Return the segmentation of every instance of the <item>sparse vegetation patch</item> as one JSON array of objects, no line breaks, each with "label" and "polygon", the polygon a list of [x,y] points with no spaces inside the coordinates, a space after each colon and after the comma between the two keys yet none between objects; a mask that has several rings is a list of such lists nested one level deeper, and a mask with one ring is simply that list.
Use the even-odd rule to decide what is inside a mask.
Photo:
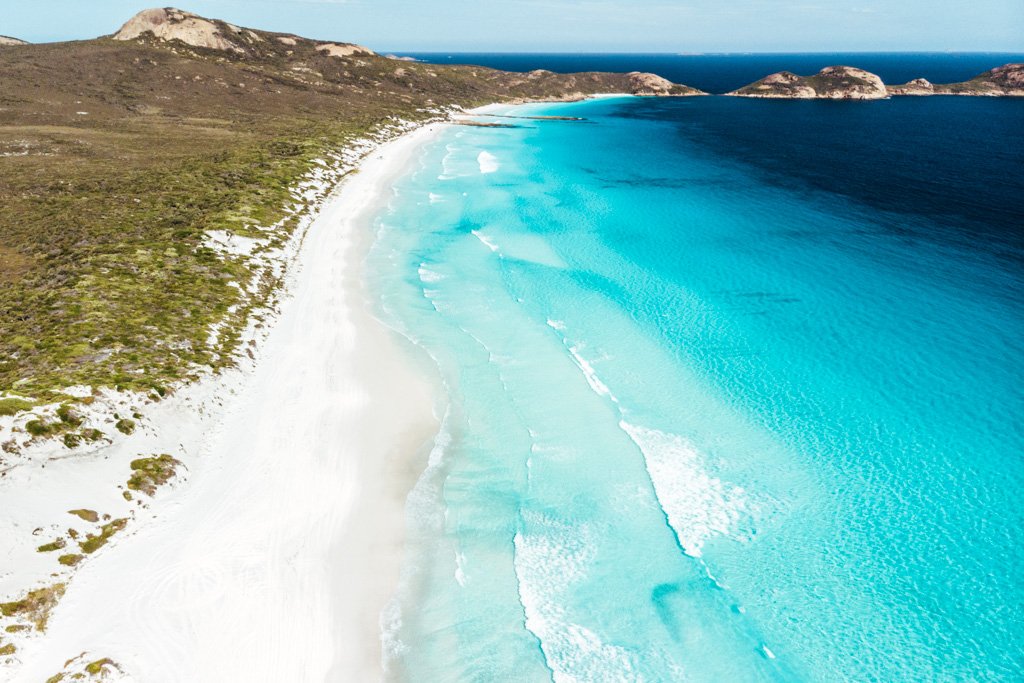
[{"label": "sparse vegetation patch", "polygon": [[102,673],[106,667],[113,667],[114,665],[113,661],[107,657],[106,658],[88,663],[85,668],[86,672],[92,675],[98,675]]},{"label": "sparse vegetation patch", "polygon": [[164,484],[175,476],[177,467],[182,463],[167,454],[139,459],[132,461],[131,466],[133,473],[127,483],[128,490],[141,491],[151,496],[155,494],[158,487]]},{"label": "sparse vegetation patch", "polygon": [[25,620],[33,624],[37,630],[41,631],[45,630],[49,615],[65,592],[66,587],[65,583],[58,583],[51,586],[30,591],[22,600],[0,604],[0,613],[5,617],[17,617]]},{"label": "sparse vegetation patch", "polygon": [[100,527],[100,534],[88,534],[85,540],[79,542],[79,546],[84,553],[91,554],[105,545],[111,537],[125,528],[127,524],[128,520],[123,518],[112,521]]},{"label": "sparse vegetation patch", "polygon": [[67,566],[75,566],[83,560],[84,556],[80,554],[66,554],[62,555],[58,558],[58,562],[62,565]]},{"label": "sparse vegetation patch", "polygon": [[71,514],[76,516],[88,522],[95,523],[99,522],[99,516],[96,511],[88,509],[75,509],[67,511]]},{"label": "sparse vegetation patch", "polygon": [[37,552],[43,553],[56,551],[62,549],[66,546],[66,542],[64,538],[59,538],[52,542],[38,547]]},{"label": "sparse vegetation patch", "polygon": [[34,405],[32,402],[17,398],[2,398],[0,401],[0,416],[10,416],[25,411],[30,410]]},{"label": "sparse vegetation patch", "polygon": [[123,418],[118,420],[115,426],[117,430],[126,435],[129,435],[133,433],[136,425],[134,421],[130,419]]}]

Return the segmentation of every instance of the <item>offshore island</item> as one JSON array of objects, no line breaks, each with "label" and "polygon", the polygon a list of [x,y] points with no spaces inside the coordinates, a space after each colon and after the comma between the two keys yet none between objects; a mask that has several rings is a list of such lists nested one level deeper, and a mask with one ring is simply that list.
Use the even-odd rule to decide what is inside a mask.
[{"label": "offshore island", "polygon": [[[651,73],[515,73],[473,66],[442,66],[382,55],[362,46],[252,29],[166,7],[143,11],[110,36],[71,43],[33,45],[0,36],[0,303],[0,505],[7,515],[0,527],[6,564],[0,576],[0,675],[17,681],[120,680],[158,670],[162,679],[290,680],[344,672],[358,678],[380,676],[380,618],[400,577],[405,499],[425,463],[439,429],[439,387],[423,378],[414,360],[373,313],[362,275],[370,238],[366,225],[425,141],[450,125],[510,127],[534,120],[581,121],[573,117],[499,117],[477,122],[493,103],[573,101],[599,96],[690,97],[709,94]],[[937,85],[920,78],[896,86],[853,66],[830,66],[811,76],[777,72],[726,95],[751,98],[876,100],[901,95],[1024,96],[1024,63],[997,66],[968,81]]]}]

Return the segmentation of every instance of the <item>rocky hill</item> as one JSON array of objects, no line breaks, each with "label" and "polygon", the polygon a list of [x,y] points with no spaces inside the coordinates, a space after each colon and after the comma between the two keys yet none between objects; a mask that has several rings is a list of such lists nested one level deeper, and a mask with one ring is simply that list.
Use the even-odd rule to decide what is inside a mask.
[{"label": "rocky hill", "polygon": [[112,38],[123,41],[135,40],[146,37],[164,42],[177,41],[188,46],[233,52],[237,54],[263,58],[274,56],[295,54],[297,47],[316,49],[330,56],[345,57],[356,55],[374,55],[373,51],[358,45],[309,40],[289,34],[280,34],[241,28],[223,21],[206,18],[174,8],[156,8],[143,11],[130,19]]},{"label": "rocky hill", "polygon": [[787,71],[778,72],[728,94],[734,96],[761,98],[804,99],[878,99],[890,96],[958,95],[973,96],[1024,96],[1024,64],[1007,64],[987,71],[968,81],[950,84],[934,84],[923,78],[918,78],[901,85],[885,85],[877,75],[857,68],[845,66],[833,66],[827,67],[814,76],[802,77]]},{"label": "rocky hill", "polygon": [[27,42],[13,37],[5,36],[0,35],[0,47],[4,46],[8,46],[27,45]]},{"label": "rocky hill", "polygon": [[[444,66],[425,66],[410,62],[396,67],[394,58],[379,56],[368,48],[350,43],[311,40],[299,36],[239,27],[223,21],[206,18],[174,8],[159,8],[141,11],[112,36],[112,40],[177,49],[193,48],[195,57],[210,56],[214,52],[237,64],[284,72],[291,78],[297,77],[327,87],[344,84],[360,87],[370,78],[383,87],[397,80],[401,90],[414,90],[423,93],[444,89],[444,81],[435,81],[440,74],[460,78],[468,89],[478,88],[492,93],[487,99],[575,99],[591,94],[618,92],[649,96],[679,96],[703,94],[699,90],[672,83],[654,74],[637,73],[621,74],[601,73],[561,74],[540,70],[524,74],[497,71],[480,67]],[[420,82],[424,76],[433,80]]]},{"label": "rocky hill", "polygon": [[813,99],[880,99],[888,96],[885,85],[877,75],[857,68],[846,66],[830,66],[823,69],[815,75],[805,77],[786,71],[776,73],[729,93],[733,96],[759,98]]},{"label": "rocky hill", "polygon": [[935,94],[942,94],[977,96],[1024,96],[1024,63],[1010,63],[985,72],[968,81],[959,83],[940,85],[935,86]]}]

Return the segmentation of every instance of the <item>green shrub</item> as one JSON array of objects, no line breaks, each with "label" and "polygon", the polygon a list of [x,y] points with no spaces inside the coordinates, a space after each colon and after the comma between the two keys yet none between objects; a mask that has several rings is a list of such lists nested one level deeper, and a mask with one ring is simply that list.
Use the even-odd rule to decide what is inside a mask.
[{"label": "green shrub", "polygon": [[68,404],[62,404],[57,410],[57,415],[61,422],[74,427],[80,426],[83,420],[74,408]]},{"label": "green shrub", "polygon": [[97,512],[89,509],[77,509],[73,510],[69,510],[68,513],[74,515],[88,522],[95,523],[99,521],[99,516]]},{"label": "green shrub", "polygon": [[52,426],[40,419],[34,419],[25,424],[25,428],[28,433],[35,437],[40,437],[50,433]]},{"label": "green shrub", "polygon": [[22,399],[14,398],[4,398],[0,400],[0,416],[9,416],[14,415],[20,412],[27,411],[33,407],[33,403]]},{"label": "green shrub", "polygon": [[75,566],[84,559],[84,555],[78,554],[65,554],[58,557],[58,561],[61,565],[70,566]]},{"label": "green shrub", "polygon": [[108,658],[105,658],[100,660],[92,662],[85,667],[86,672],[95,676],[103,673],[104,667],[109,666],[114,666],[113,661]]},{"label": "green shrub", "polygon": [[66,546],[66,542],[64,538],[59,538],[52,542],[38,547],[37,552],[43,553],[56,551],[62,549]]},{"label": "green shrub", "polygon": [[133,473],[127,483],[128,490],[141,491],[151,496],[155,494],[157,487],[163,485],[176,474],[176,468],[181,463],[168,454],[133,460],[131,466]]},{"label": "green shrub", "polygon": [[80,542],[79,545],[83,552],[87,554],[91,554],[105,545],[112,536],[125,528],[128,520],[123,518],[114,520],[104,525],[100,529],[100,534],[96,535],[89,534],[85,541]]}]

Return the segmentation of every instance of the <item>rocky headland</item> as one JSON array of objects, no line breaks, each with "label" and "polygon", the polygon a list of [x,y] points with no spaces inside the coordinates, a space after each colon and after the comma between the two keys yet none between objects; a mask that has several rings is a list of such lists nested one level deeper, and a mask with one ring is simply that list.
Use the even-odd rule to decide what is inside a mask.
[{"label": "rocky headland", "polygon": [[847,66],[828,66],[812,76],[800,76],[788,71],[778,72],[727,94],[732,96],[758,98],[813,99],[882,99],[889,95],[880,77],[864,70]]},{"label": "rocky headland", "polygon": [[935,94],[941,94],[975,96],[1024,96],[1024,63],[1010,63],[985,72],[968,81],[958,83],[935,86]]},{"label": "rocky headland", "polygon": [[923,78],[917,78],[900,85],[886,85],[879,76],[864,70],[847,66],[829,66],[812,76],[802,76],[786,71],[776,73],[727,94],[733,96],[755,98],[798,99],[844,99],[871,100],[897,96],[959,95],[968,96],[1024,96],[1024,63],[1011,63],[987,71],[968,81],[948,84],[934,84]]}]

